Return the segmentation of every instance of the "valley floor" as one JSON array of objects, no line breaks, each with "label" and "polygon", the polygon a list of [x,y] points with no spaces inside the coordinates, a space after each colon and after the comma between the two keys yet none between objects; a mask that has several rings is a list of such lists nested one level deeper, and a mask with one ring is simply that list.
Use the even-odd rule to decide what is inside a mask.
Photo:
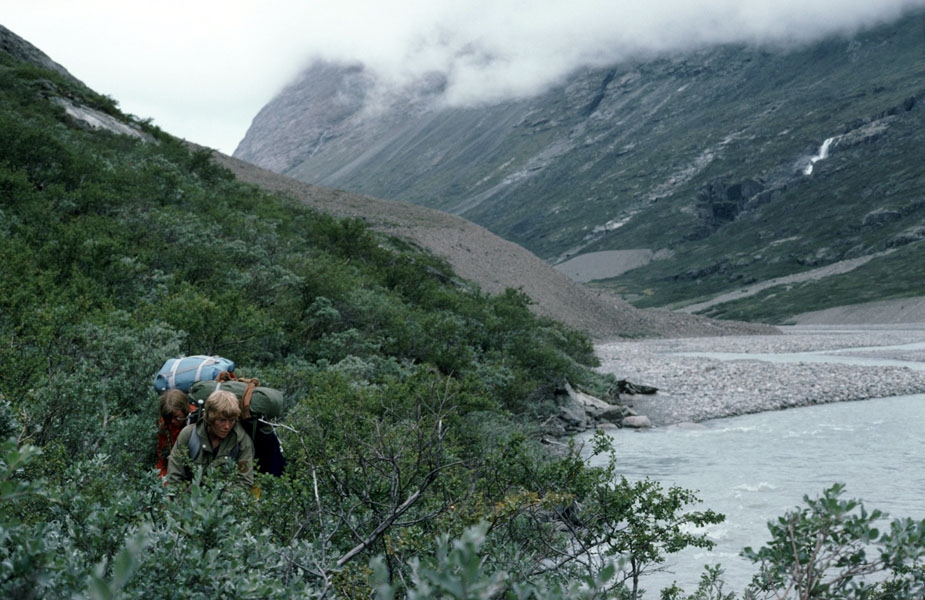
[{"label": "valley floor", "polygon": [[734,336],[613,342],[597,345],[597,351],[602,363],[601,370],[634,383],[658,387],[658,394],[628,396],[637,412],[647,415],[656,426],[718,418],[756,412],[825,403],[925,393],[925,322],[919,324],[811,325],[780,327],[784,335]]}]

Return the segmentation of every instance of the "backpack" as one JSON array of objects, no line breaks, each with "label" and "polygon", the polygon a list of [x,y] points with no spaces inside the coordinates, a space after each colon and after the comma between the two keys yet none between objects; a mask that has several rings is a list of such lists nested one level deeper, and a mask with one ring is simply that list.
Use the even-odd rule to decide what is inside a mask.
[{"label": "backpack", "polygon": [[236,378],[232,372],[219,373],[213,380],[200,380],[191,385],[188,394],[191,403],[201,407],[210,394],[219,390],[225,390],[234,393],[241,403],[242,419],[247,419],[253,416],[262,419],[271,419],[279,417],[285,410],[285,399],[281,392],[272,388],[260,386],[258,379]]},{"label": "backpack", "polygon": [[202,380],[213,380],[222,372],[233,373],[235,366],[233,361],[217,356],[194,355],[193,356],[168,359],[155,376],[154,381],[155,391],[159,393],[169,389],[179,389],[188,393],[193,384]]},{"label": "backpack", "polygon": [[[214,381],[198,381],[190,387],[189,397],[191,401],[201,407],[210,394],[217,390],[226,390],[235,393],[241,403],[242,409],[241,424],[253,442],[258,471],[280,476],[285,468],[285,460],[280,442],[272,425],[263,419],[279,417],[283,412],[286,404],[281,392],[273,388],[261,387],[257,379],[236,378],[230,373],[221,373]],[[195,430],[190,440],[190,458],[195,459],[201,448],[201,443]],[[189,414],[188,422],[198,422],[201,409]],[[235,460],[240,449],[235,447]],[[198,446],[195,453],[193,447],[195,442]]]}]

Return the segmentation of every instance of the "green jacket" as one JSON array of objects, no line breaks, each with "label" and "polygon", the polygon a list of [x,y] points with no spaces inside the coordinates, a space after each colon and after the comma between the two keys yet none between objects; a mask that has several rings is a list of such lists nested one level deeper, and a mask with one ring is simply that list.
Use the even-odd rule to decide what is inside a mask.
[{"label": "green jacket", "polygon": [[[254,449],[253,442],[238,422],[225,439],[213,451],[204,420],[198,423],[187,425],[179,434],[176,442],[171,450],[168,460],[167,482],[170,487],[177,489],[183,484],[191,480],[192,476],[189,444],[194,428],[201,442],[201,448],[196,458],[192,461],[192,465],[203,465],[207,470],[216,467],[236,469],[234,486],[250,492],[254,484]],[[239,447],[236,461],[232,458],[236,447]]]}]

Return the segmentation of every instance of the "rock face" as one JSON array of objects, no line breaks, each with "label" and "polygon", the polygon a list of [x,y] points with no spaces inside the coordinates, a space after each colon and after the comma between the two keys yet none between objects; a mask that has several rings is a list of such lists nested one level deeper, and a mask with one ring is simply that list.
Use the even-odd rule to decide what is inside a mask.
[{"label": "rock face", "polygon": [[2,25],[0,25],[0,51],[6,52],[19,60],[31,63],[56,72],[69,78],[74,81],[79,81],[62,66],[54,61],[37,48]]},{"label": "rock face", "polygon": [[[234,156],[314,184],[423,205],[458,214],[523,247],[552,265],[591,252],[634,250],[664,257],[597,283],[645,305],[670,307],[729,291],[741,284],[882,251],[888,244],[913,246],[922,215],[911,209],[925,188],[925,171],[910,166],[925,163],[925,130],[921,128],[925,79],[921,69],[925,10],[916,10],[892,24],[795,48],[724,46],[577,71],[559,85],[530,98],[477,106],[450,106],[445,101],[443,75],[429,75],[403,88],[389,88],[361,65],[314,64],[259,112]],[[891,282],[911,289],[918,285],[902,268]],[[894,220],[864,217],[879,208],[902,217]],[[688,272],[704,273],[694,283],[673,276]],[[825,159],[816,159],[825,140],[830,140]],[[814,256],[820,246],[830,249],[824,256]]]},{"label": "rock face", "polygon": [[120,135],[127,135],[138,138],[147,142],[155,142],[154,138],[136,126],[127,124],[111,116],[86,106],[79,105],[66,98],[56,97],[50,100],[61,106],[70,117],[81,123],[86,127],[93,129],[104,129]]},{"label": "rock face", "polygon": [[698,214],[712,229],[735,220],[747,205],[750,200],[766,189],[761,182],[750,179],[744,181],[729,184],[722,180],[713,180],[698,193]]}]

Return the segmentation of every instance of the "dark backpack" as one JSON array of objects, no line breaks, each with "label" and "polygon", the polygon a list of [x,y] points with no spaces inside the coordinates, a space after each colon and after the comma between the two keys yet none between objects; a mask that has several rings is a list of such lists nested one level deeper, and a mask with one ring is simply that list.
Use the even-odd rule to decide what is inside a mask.
[{"label": "dark backpack", "polygon": [[255,457],[258,471],[276,476],[282,475],[286,463],[280,442],[273,427],[264,421],[254,418],[254,423],[250,426],[246,423],[242,424],[247,432],[248,431],[254,445]]}]

